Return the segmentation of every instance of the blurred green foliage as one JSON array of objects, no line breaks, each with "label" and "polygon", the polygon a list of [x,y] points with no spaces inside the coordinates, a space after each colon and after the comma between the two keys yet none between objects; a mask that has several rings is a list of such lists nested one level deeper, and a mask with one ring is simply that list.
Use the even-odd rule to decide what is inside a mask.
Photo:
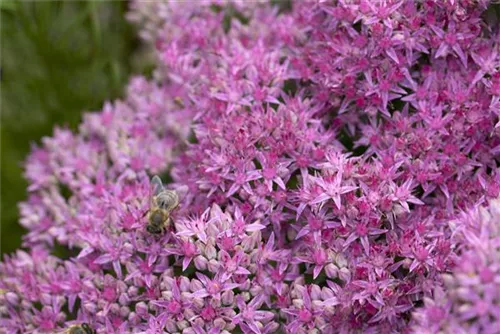
[{"label": "blurred green foliage", "polygon": [[1,139],[1,253],[10,253],[21,245],[21,235],[25,232],[18,223],[18,212],[17,203],[25,199],[27,184],[23,177],[22,163],[29,152],[31,143],[39,143],[43,136],[51,135],[55,125],[76,129],[83,111],[99,110],[104,101],[121,96],[130,73],[142,70],[132,66],[132,54],[140,47],[134,29],[125,19],[128,3],[123,1],[15,1],[0,0],[1,60],[1,117],[0,121]]}]

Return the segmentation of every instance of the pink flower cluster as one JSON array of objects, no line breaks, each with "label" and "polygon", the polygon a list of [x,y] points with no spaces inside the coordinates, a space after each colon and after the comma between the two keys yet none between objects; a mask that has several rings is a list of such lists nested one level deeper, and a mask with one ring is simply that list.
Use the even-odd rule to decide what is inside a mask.
[{"label": "pink flower cluster", "polygon": [[[24,239],[25,249],[5,258],[0,265],[0,326],[7,333],[51,333],[73,324],[87,323],[99,333],[295,333],[370,333],[421,332],[493,333],[498,326],[500,279],[499,226],[500,164],[500,29],[486,25],[481,15],[488,3],[473,0],[385,1],[354,0],[289,2],[204,0],[196,2],[133,2],[129,18],[142,26],[141,36],[153,44],[159,64],[152,80],[133,78],[125,100],[106,105],[101,112],[86,115],[77,134],[60,128],[28,157],[26,167],[30,196],[21,206],[21,224],[29,230]],[[190,189],[173,216],[174,228],[161,235],[151,235],[146,229],[151,189],[150,178],[159,173],[169,189]],[[55,250],[68,249],[64,258],[54,257]]]},{"label": "pink flower cluster", "polygon": [[491,200],[489,208],[481,207],[461,216],[455,221],[450,222],[451,227],[454,231],[455,238],[460,239],[460,260],[452,271],[444,275],[444,287],[437,287],[434,293],[434,298],[424,297],[425,307],[419,309],[414,315],[416,322],[415,331],[422,333],[450,332],[457,333],[498,333],[500,325],[500,199]]}]

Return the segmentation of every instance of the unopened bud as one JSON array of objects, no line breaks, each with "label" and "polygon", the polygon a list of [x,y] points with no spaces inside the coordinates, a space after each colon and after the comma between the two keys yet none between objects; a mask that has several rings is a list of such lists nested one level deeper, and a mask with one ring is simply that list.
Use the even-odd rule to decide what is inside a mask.
[{"label": "unopened bud", "polygon": [[338,267],[333,264],[334,263],[329,263],[329,264],[325,266],[325,272],[327,277],[330,278],[336,278],[338,275]]},{"label": "unopened bud", "polygon": [[347,282],[349,282],[351,278],[351,272],[346,268],[341,268],[339,272],[339,277],[342,281]]},{"label": "unopened bud", "polygon": [[215,259],[217,255],[217,253],[216,248],[212,245],[207,245],[205,248],[205,257],[209,260]]},{"label": "unopened bud", "polygon": [[136,304],[135,309],[136,313],[140,316],[143,317],[147,315],[148,313],[148,307],[144,302],[140,302]]},{"label": "unopened bud", "polygon": [[335,261],[335,262],[339,268],[342,268],[347,266],[347,260],[344,255],[340,254],[337,254]]},{"label": "unopened bud", "polygon": [[210,272],[214,273],[218,272],[219,267],[220,269],[220,264],[217,260],[213,259],[209,261],[207,267]]},{"label": "unopened bud", "polygon": [[19,304],[19,299],[18,295],[12,292],[7,292],[5,295],[6,298],[9,303],[14,306],[17,306],[18,302]]},{"label": "unopened bud", "polygon": [[179,330],[183,330],[188,327],[189,327],[189,323],[185,320],[184,320],[177,322],[177,328],[181,329]]},{"label": "unopened bud", "polygon": [[233,303],[234,299],[234,292],[230,290],[228,290],[222,294],[222,303],[225,305],[230,305]]},{"label": "unopened bud", "polygon": [[219,328],[225,328],[226,324],[226,323],[222,318],[218,318],[214,320],[214,325]]},{"label": "unopened bud", "polygon": [[316,300],[317,300],[321,299],[321,289],[318,285],[314,284],[311,286],[311,290],[310,295],[311,293],[311,299]]},{"label": "unopened bud", "polygon": [[203,271],[207,269],[208,260],[203,256],[200,255],[196,257],[195,256],[194,263],[197,270]]},{"label": "unopened bud", "polygon": [[176,324],[173,320],[169,319],[165,325],[165,327],[168,333],[174,333],[178,332]]}]

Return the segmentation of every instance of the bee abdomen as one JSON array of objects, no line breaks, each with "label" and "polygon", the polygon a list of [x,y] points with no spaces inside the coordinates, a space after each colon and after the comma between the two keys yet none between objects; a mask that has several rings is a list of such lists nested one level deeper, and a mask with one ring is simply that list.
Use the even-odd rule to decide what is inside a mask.
[{"label": "bee abdomen", "polygon": [[87,332],[82,328],[77,327],[69,329],[68,333],[71,334],[87,334]]},{"label": "bee abdomen", "polygon": [[96,333],[88,324],[84,323],[80,325],[74,325],[69,328],[65,333],[68,334],[94,334]]},{"label": "bee abdomen", "polygon": [[177,193],[174,191],[169,190],[165,190],[159,194],[158,195],[156,199],[157,204],[162,208],[168,210],[172,210],[177,206],[179,201]]}]

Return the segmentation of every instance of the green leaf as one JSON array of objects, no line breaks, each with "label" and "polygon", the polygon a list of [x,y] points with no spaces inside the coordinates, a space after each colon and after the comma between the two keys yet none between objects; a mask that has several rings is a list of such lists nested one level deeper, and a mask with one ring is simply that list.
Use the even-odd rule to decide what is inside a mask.
[{"label": "green leaf", "polygon": [[0,10],[10,11],[14,11],[16,8],[16,2],[13,0],[4,0],[0,1]]},{"label": "green leaf", "polygon": [[[21,236],[26,232],[19,224],[18,203],[27,199],[27,183],[23,178],[23,163],[30,151],[31,143],[40,141],[43,136],[51,136],[54,126],[66,126],[75,131],[81,119],[82,112],[89,110],[100,110],[105,100],[112,100],[122,95],[132,68],[132,60],[139,45],[132,27],[125,19],[127,4],[121,1],[90,2],[80,1],[20,1],[0,0],[2,88],[0,92],[2,112],[0,116],[1,186],[1,253],[9,253],[20,246]],[[138,57],[137,63],[145,63]]]}]

